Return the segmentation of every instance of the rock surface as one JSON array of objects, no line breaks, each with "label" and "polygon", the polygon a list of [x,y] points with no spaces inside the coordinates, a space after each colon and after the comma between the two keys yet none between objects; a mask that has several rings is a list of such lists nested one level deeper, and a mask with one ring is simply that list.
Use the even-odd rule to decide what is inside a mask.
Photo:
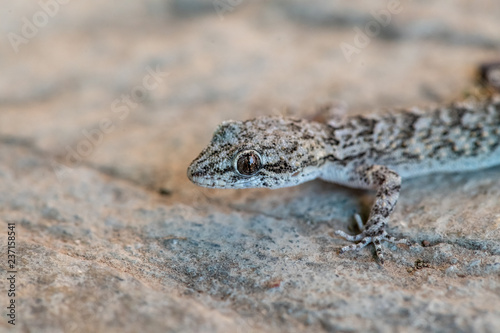
[{"label": "rock surface", "polygon": [[[0,284],[2,313],[0,331],[37,332],[359,332],[499,332],[500,322],[500,167],[473,173],[425,177],[406,182],[391,223],[391,231],[420,244],[409,248],[386,245],[386,265],[378,265],[371,246],[359,253],[337,254],[347,242],[332,235],[333,229],[352,230],[354,213],[368,210],[373,194],[318,181],[283,190],[209,190],[193,186],[185,176],[186,167],[207,143],[216,125],[225,119],[245,119],[259,115],[285,113],[307,117],[323,102],[345,103],[351,113],[382,113],[384,108],[447,102],[470,88],[473,69],[478,63],[498,58],[500,46],[500,3],[491,1],[399,2],[398,13],[387,16],[389,2],[291,1],[254,2],[246,1],[152,0],[93,3],[48,1],[11,3],[2,9],[0,51],[0,206],[2,263]],[[16,223],[16,326],[9,325],[4,312],[8,304],[7,223]],[[342,43],[361,46],[347,58],[341,49]],[[370,26],[376,33],[367,40],[355,35]],[[383,27],[374,20],[376,16],[391,23]]]}]

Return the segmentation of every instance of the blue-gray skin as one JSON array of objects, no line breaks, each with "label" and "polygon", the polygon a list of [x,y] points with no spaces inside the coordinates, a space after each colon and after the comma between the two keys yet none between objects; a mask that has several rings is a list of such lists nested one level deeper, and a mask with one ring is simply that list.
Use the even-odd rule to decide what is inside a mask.
[{"label": "blue-gray skin", "polygon": [[388,221],[398,199],[402,179],[438,172],[454,172],[480,169],[500,164],[500,96],[489,94],[479,99],[473,98],[438,108],[402,110],[383,116],[356,116],[345,119],[341,122],[322,123],[277,116],[263,117],[241,122],[235,121],[225,122],[218,127],[210,143],[192,163],[187,170],[188,178],[197,185],[215,188],[276,188],[292,186],[317,178],[356,188],[376,190],[375,201],[363,231],[358,236],[351,236],[339,230],[335,233],[350,241],[359,243],[342,248],[341,253],[362,248],[370,243],[374,243],[379,259],[383,264],[382,241],[410,244],[406,239],[397,240],[386,233]]}]

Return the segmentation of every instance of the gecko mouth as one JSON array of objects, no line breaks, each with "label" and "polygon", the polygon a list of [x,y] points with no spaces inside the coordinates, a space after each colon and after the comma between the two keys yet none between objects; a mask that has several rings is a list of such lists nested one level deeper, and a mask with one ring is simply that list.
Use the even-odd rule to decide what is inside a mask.
[{"label": "gecko mouth", "polygon": [[223,188],[227,187],[225,181],[212,178],[201,175],[199,172],[194,171],[194,169],[191,165],[187,170],[187,176],[190,181],[197,185],[205,187],[216,188]]},{"label": "gecko mouth", "polygon": [[190,165],[187,170],[187,176],[190,181],[197,185],[208,187],[213,187],[213,179],[205,178],[198,173],[200,172],[195,172],[193,167]]},{"label": "gecko mouth", "polygon": [[193,177],[189,179],[195,184],[200,186],[213,188],[224,187],[222,186],[226,183],[220,183],[212,179],[200,177]]},{"label": "gecko mouth", "polygon": [[195,184],[201,186],[211,188],[248,188],[256,186],[250,181],[239,182],[234,184],[228,183],[226,181],[217,179],[193,176],[190,177],[188,173],[188,178]]},{"label": "gecko mouth", "polygon": [[251,179],[241,179],[233,183],[229,182],[229,183],[224,180],[202,175],[198,172],[193,171],[193,168],[189,167],[187,171],[187,176],[190,181],[197,185],[210,188],[245,188],[256,187],[256,184],[253,183]]}]

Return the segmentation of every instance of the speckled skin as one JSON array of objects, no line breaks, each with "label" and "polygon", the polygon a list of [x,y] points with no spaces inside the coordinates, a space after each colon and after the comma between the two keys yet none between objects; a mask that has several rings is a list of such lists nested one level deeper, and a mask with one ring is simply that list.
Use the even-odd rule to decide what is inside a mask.
[{"label": "speckled skin", "polygon": [[[259,187],[276,188],[292,186],[317,178],[357,188],[376,190],[376,198],[367,222],[362,233],[356,236],[350,236],[341,231],[335,233],[351,241],[360,243],[342,248],[341,252],[360,249],[370,243],[374,243],[379,259],[383,262],[381,241],[410,244],[407,240],[397,240],[386,233],[387,223],[398,199],[402,179],[438,172],[454,172],[480,169],[500,164],[500,98],[494,94],[478,98],[471,98],[442,107],[423,109],[400,110],[383,116],[354,116],[340,122],[322,123],[277,116],[263,117],[241,122],[233,121],[225,122],[218,127],[211,142],[191,164],[187,172],[190,180],[201,186],[217,188],[246,188]],[[235,159],[240,152],[249,150],[258,154],[258,171],[251,175],[243,175],[238,171]]]}]

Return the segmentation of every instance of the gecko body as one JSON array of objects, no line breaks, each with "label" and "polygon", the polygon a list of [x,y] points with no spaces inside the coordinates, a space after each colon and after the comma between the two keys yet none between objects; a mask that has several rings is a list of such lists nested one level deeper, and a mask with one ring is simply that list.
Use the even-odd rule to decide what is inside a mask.
[{"label": "gecko body", "polygon": [[276,188],[292,186],[317,178],[356,188],[376,190],[375,201],[364,229],[359,235],[352,236],[338,230],[336,234],[350,241],[359,243],[342,248],[341,252],[360,249],[370,243],[374,243],[379,260],[383,263],[382,241],[410,244],[406,239],[397,240],[387,234],[386,229],[389,219],[398,199],[402,179],[438,172],[453,172],[475,170],[500,164],[500,99],[496,94],[480,99],[472,98],[437,108],[402,110],[379,116],[351,116],[340,122],[323,123],[278,116],[267,116],[245,121],[228,121],[221,124],[216,130],[210,143],[190,165],[187,172],[189,179],[197,185],[215,188],[253,188],[257,187]]}]

